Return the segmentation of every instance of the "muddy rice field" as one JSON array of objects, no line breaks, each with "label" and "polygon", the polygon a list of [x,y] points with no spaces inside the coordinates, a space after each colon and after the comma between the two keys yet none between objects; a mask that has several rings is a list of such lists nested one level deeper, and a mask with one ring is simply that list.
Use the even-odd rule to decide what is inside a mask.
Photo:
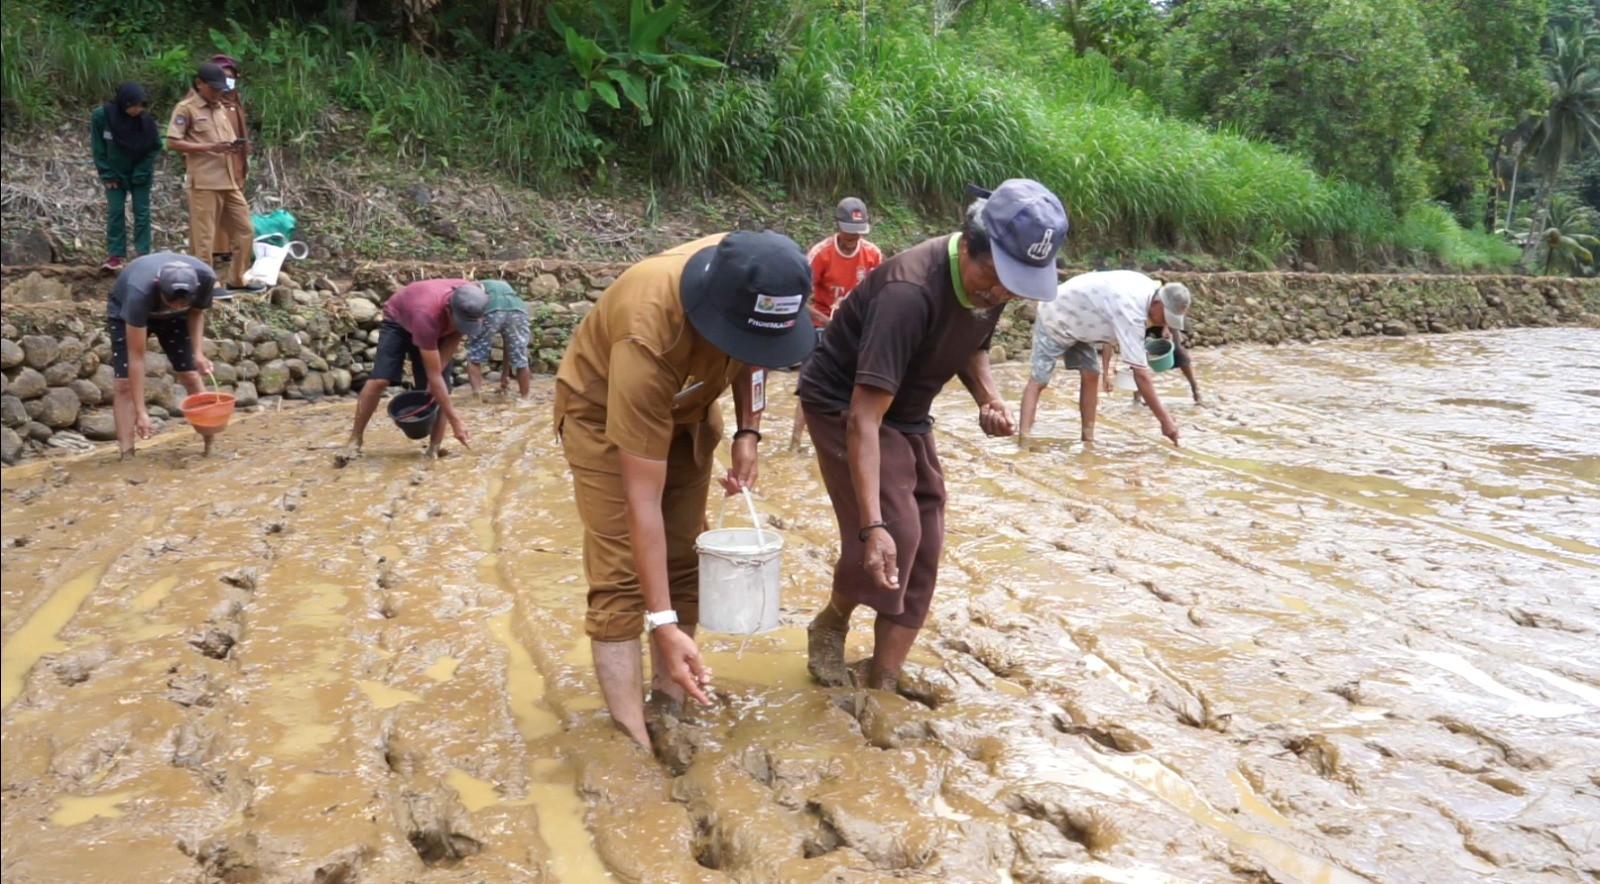
[{"label": "muddy rice field", "polygon": [[[1185,436],[1177,451],[1121,392],[1103,404],[1098,446],[1078,445],[1074,380],[1051,389],[1032,445],[984,438],[959,384],[940,400],[938,438],[951,497],[940,595],[899,694],[813,686],[806,677],[803,626],[827,593],[835,524],[813,461],[785,451],[793,375],[775,380],[757,500],[764,519],[786,537],[783,627],[749,639],[701,634],[715,673],[715,707],[684,717],[650,757],[608,723],[589,670],[576,513],[541,382],[532,401],[467,404],[476,447],[432,463],[380,417],[368,435],[368,456],[337,470],[330,460],[354,409],[349,399],[240,417],[205,460],[197,436],[173,427],[126,464],[106,454],[30,464],[3,473],[3,871],[6,882],[953,881],[1131,882],[1592,881],[1600,878],[1600,331],[1551,329],[1199,351],[1208,406],[1193,407],[1176,375],[1161,380]],[[1019,395],[1024,365],[998,369],[1007,395]],[[863,657],[871,630],[858,616],[849,646]]]}]

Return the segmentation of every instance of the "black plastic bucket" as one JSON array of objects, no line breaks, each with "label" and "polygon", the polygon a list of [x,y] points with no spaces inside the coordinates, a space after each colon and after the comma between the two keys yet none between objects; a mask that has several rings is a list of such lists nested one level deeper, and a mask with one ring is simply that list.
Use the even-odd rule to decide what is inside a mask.
[{"label": "black plastic bucket", "polygon": [[411,439],[423,439],[429,436],[439,415],[439,405],[426,390],[412,390],[394,396],[387,405],[388,414],[405,435]]}]

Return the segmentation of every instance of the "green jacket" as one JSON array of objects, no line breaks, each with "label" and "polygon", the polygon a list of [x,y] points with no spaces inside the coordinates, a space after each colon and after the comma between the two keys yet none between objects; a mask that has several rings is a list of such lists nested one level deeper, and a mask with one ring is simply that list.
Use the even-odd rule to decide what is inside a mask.
[{"label": "green jacket", "polygon": [[153,181],[154,167],[161,150],[153,150],[140,160],[133,160],[111,137],[105,118],[105,104],[95,107],[91,117],[91,137],[94,159],[100,179],[105,182],[116,181],[126,186],[141,187],[150,185]]}]

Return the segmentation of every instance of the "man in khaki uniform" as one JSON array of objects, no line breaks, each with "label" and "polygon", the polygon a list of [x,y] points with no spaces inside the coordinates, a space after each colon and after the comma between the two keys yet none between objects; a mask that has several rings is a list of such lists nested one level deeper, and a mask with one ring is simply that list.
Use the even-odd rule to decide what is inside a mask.
[{"label": "man in khaki uniform", "polygon": [[[227,111],[236,136],[247,139],[241,149],[233,154],[232,161],[235,168],[235,177],[242,191],[246,184],[249,164],[249,157],[254,145],[248,140],[249,134],[247,118],[239,91],[239,79],[238,62],[229,55],[217,53],[208,60],[222,69],[226,78],[226,90],[222,98],[222,103]],[[223,259],[232,259],[231,244],[227,230],[219,226],[216,232],[216,242],[213,248],[213,266],[219,265]]]},{"label": "man in khaki uniform", "polygon": [[222,67],[209,62],[199,66],[191,91],[175,106],[167,132],[167,147],[185,155],[190,208],[190,253],[203,261],[210,260],[218,226],[227,233],[233,254],[227,279],[229,289],[259,291],[264,285],[246,285],[245,276],[252,255],[253,225],[234,159],[247,143],[242,133],[236,132],[231,115],[222,100],[228,84]]},{"label": "man in khaki uniform", "polygon": [[797,243],[768,230],[713,235],[645,259],[623,273],[577,327],[557,375],[554,421],[573,475],[576,502],[584,527],[584,568],[589,589],[586,622],[598,681],[614,721],[645,747],[651,745],[644,719],[641,632],[649,630],[653,669],[652,687],[660,698],[679,703],[686,694],[705,704],[710,675],[692,638],[698,619],[698,560],[694,541],[705,528],[705,508],[715,449],[724,435],[718,399],[731,384],[738,423],[724,489],[730,496],[754,484],[766,369],[792,365],[807,357],[817,338],[807,317],[812,271]]}]

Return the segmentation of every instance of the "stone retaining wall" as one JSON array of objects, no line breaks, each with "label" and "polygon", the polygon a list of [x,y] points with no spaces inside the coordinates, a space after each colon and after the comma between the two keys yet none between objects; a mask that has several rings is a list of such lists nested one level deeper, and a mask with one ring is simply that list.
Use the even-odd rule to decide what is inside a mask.
[{"label": "stone retaining wall", "polygon": [[[321,278],[306,288],[285,277],[270,292],[218,303],[209,315],[206,351],[215,364],[217,385],[238,396],[242,409],[272,404],[279,398],[314,400],[358,390],[372,368],[383,299],[414,279],[449,276],[507,279],[530,301],[532,362],[536,372],[554,372],[572,329],[626,265],[536,261],[455,265],[395,263],[357,267],[352,280],[340,284]],[[1199,347],[1241,342],[1278,343],[1375,334],[1397,335],[1520,326],[1576,325],[1600,327],[1600,281],[1520,277],[1169,273],[1164,278],[1188,284],[1195,296],[1190,341]],[[0,299],[0,418],[4,463],[50,448],[77,449],[114,438],[110,409],[114,389],[103,306],[107,280],[81,269],[43,267],[10,279]],[[146,401],[154,420],[182,420],[175,407],[185,394],[154,339],[146,359]],[[1032,305],[1024,303],[1001,319],[993,356],[1000,361],[1023,356],[1030,346]],[[458,382],[465,379],[460,353],[454,368]]]}]

